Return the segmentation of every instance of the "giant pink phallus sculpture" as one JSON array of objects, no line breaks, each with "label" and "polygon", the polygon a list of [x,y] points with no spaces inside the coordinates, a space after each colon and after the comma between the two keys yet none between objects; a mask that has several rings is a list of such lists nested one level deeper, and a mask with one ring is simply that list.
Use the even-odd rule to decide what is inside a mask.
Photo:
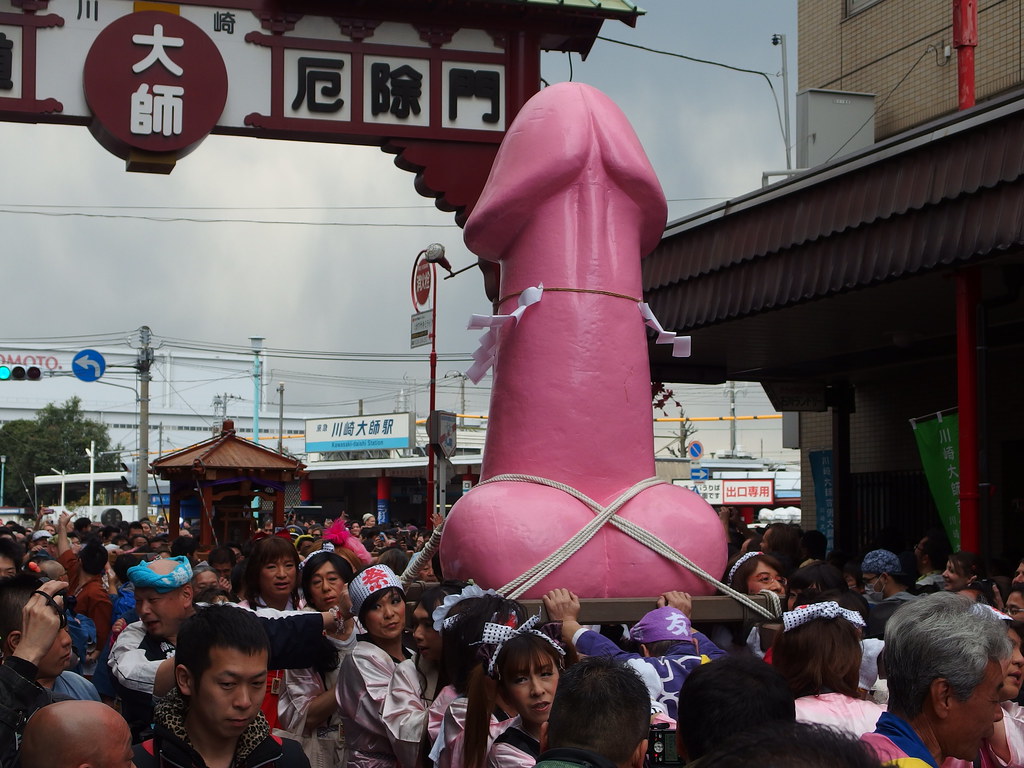
[{"label": "giant pink phallus sculpture", "polygon": [[651,384],[642,301],[640,259],[656,247],[667,220],[666,201],[655,174],[628,120],[607,96],[587,85],[568,83],[545,88],[526,104],[507,133],[479,201],[467,223],[464,240],[479,257],[501,263],[499,315],[526,306],[496,332],[493,387],[481,482],[455,504],[444,527],[440,551],[446,577],[472,578],[485,587],[502,588],[520,577],[587,528],[604,521],[593,536],[548,574],[540,570],[526,584],[525,597],[536,597],[555,587],[567,587],[583,597],[641,597],[676,589],[708,595],[711,586],[615,526],[635,524],[719,578],[726,562],[725,531],[713,510],[696,493],[655,480]]}]

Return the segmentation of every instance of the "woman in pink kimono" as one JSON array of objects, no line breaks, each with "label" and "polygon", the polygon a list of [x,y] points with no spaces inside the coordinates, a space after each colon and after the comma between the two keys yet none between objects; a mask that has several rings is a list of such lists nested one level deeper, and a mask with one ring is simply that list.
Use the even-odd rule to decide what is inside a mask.
[{"label": "woman in pink kimono", "polygon": [[[463,768],[464,733],[466,725],[469,683],[472,674],[480,666],[479,645],[486,623],[500,624],[514,628],[522,625],[526,618],[526,610],[519,602],[505,598],[492,590],[484,591],[472,584],[457,596],[446,599],[445,604],[434,611],[434,618],[442,627],[444,669],[451,684],[439,693],[438,700],[451,702],[444,712],[440,730],[429,756],[437,768]],[[513,717],[498,704],[489,715],[489,725],[485,755],[493,741],[504,729]]]},{"label": "woman in pink kimono", "polygon": [[[482,664],[473,672],[470,680],[464,744],[464,768],[484,768],[485,758],[487,768],[532,768],[540,756],[539,740],[543,723],[547,722],[561,670],[566,667],[566,650],[560,641],[561,623],[535,628],[539,617],[534,617],[516,628],[494,624],[485,625],[481,648],[488,657],[488,664]],[[499,700],[516,715],[496,738],[491,735],[490,716]]]},{"label": "woman in pink kimono", "polygon": [[353,569],[347,560],[331,551],[321,551],[310,554],[302,563],[302,590],[309,610],[321,612],[336,612],[339,622],[324,635],[334,652],[331,662],[319,667],[284,670],[284,687],[278,703],[278,711],[282,730],[301,743],[312,768],[345,768],[348,761],[348,749],[335,696],[335,690],[341,663],[357,643],[347,584],[353,579]]},{"label": "woman in pink kimono", "polygon": [[[382,707],[381,714],[400,764],[411,767],[423,762],[440,728],[441,720],[451,698],[441,698],[439,715],[432,705],[438,701],[438,692],[446,686],[444,676],[440,671],[442,648],[441,633],[434,629],[432,613],[445,598],[457,594],[466,586],[464,582],[445,582],[438,586],[426,589],[413,613],[413,627],[412,638],[415,644],[415,657],[401,662],[397,667]],[[433,735],[428,737],[431,721]]]},{"label": "woman in pink kimono", "polygon": [[406,615],[405,595],[400,579],[385,565],[372,565],[356,575],[349,586],[352,609],[364,629],[351,653],[342,663],[337,682],[336,697],[350,753],[348,765],[352,768],[414,768],[399,761],[388,729],[385,725],[381,712],[396,670],[403,661],[413,658],[413,653],[404,646]]},{"label": "woman in pink kimono", "polygon": [[858,612],[842,608],[835,601],[810,603],[783,614],[784,631],[774,642],[772,663],[785,677],[795,698],[797,721],[831,726],[857,737],[875,730],[876,722],[884,711],[880,706],[863,698],[858,688],[861,655],[861,629],[865,622]]}]

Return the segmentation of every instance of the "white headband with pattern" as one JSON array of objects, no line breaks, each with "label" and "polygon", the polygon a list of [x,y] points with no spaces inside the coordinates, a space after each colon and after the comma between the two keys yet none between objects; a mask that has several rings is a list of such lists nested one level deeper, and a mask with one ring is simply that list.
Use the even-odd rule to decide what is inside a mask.
[{"label": "white headband with pattern", "polygon": [[843,618],[857,626],[864,627],[865,623],[860,613],[847,609],[842,608],[834,601],[829,601],[802,606],[792,611],[785,612],[782,616],[784,631],[789,631],[801,625],[816,619],[824,619]]},{"label": "white headband with pattern", "polygon": [[455,622],[446,622],[449,613],[454,606],[463,600],[491,595],[500,597],[499,593],[492,589],[484,590],[474,584],[469,584],[458,594],[446,596],[441,604],[434,609],[431,615],[434,630],[439,632],[445,627],[449,627]]},{"label": "white headband with pattern", "polygon": [[488,622],[484,624],[481,640],[472,645],[494,645],[489,661],[487,671],[489,676],[493,677],[495,664],[502,648],[506,642],[520,635],[532,634],[542,638],[548,642],[561,656],[565,657],[565,651],[554,639],[535,628],[540,620],[540,614],[533,616],[518,627],[511,627],[507,625]]},{"label": "white headband with pattern", "polygon": [[335,547],[333,543],[329,541],[325,541],[322,545],[322,548],[309,553],[306,557],[302,559],[299,565],[300,569],[303,569],[308,561],[313,557],[320,554],[329,553],[335,553]]},{"label": "white headband with pattern", "polygon": [[752,558],[764,554],[759,551],[752,551],[744,554],[736,561],[729,571],[727,578],[727,583],[731,586],[736,572],[743,563]]}]

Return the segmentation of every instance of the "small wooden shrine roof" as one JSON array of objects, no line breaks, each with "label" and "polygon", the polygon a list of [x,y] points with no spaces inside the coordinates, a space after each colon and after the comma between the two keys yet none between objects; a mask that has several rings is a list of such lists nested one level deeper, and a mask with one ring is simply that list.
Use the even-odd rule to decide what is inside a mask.
[{"label": "small wooden shrine roof", "polygon": [[293,480],[304,474],[305,465],[299,460],[262,447],[250,441],[239,438],[235,433],[233,422],[229,420],[224,422],[223,432],[219,435],[162,457],[150,465],[150,472],[166,479],[183,471],[237,470],[239,474],[257,472],[262,476],[283,480]]}]

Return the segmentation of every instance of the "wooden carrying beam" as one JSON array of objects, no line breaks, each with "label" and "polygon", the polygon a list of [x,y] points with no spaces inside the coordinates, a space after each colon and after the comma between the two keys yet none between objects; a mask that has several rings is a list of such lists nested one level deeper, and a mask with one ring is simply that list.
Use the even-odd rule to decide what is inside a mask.
[{"label": "wooden carrying beam", "polygon": [[[591,598],[581,600],[580,622],[584,624],[607,624],[634,623],[656,607],[656,598]],[[705,597],[692,597],[691,621],[695,624],[714,623],[737,623],[747,621],[759,621],[763,618],[730,597],[718,595]],[[424,588],[434,585],[415,582],[405,591],[410,604],[407,615],[411,617],[413,606]],[[541,599],[521,600],[531,616],[540,611],[543,620],[547,618]],[[749,596],[761,606],[768,608],[767,600],[763,595]]]}]

